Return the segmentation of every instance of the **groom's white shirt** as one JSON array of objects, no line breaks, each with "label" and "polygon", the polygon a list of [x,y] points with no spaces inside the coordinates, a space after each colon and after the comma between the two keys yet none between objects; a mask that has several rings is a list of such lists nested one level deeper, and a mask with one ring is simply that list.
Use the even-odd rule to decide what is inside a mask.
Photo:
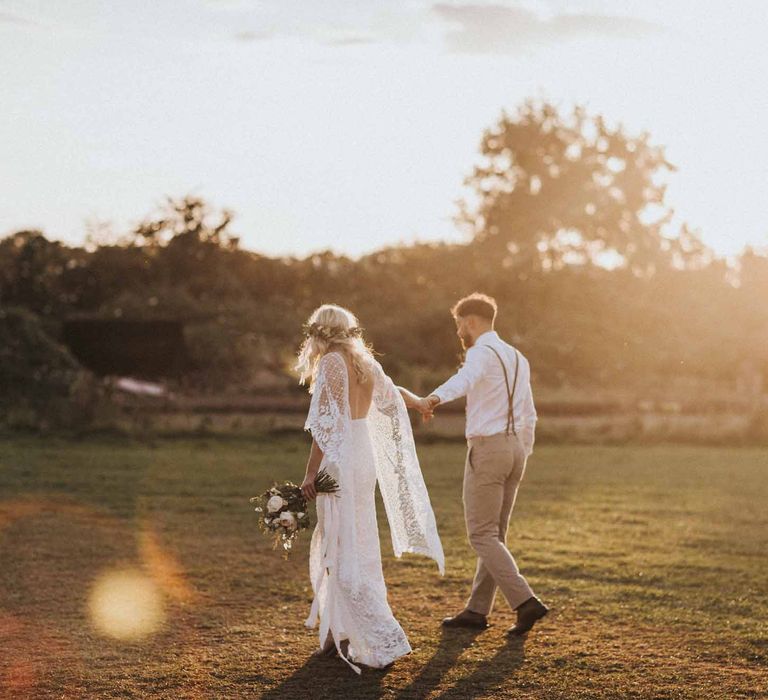
[{"label": "groom's white shirt", "polygon": [[515,430],[519,433],[528,454],[532,451],[534,430],[537,417],[530,384],[530,367],[526,358],[518,350],[516,359],[514,348],[502,340],[495,331],[487,331],[479,336],[473,346],[467,351],[464,363],[457,373],[430,394],[437,396],[443,404],[466,395],[466,438],[498,434],[506,430],[509,405],[503,370],[495,353],[486,346],[491,346],[500,354],[506,365],[510,390],[514,380],[515,362],[519,361],[518,376],[514,399]]}]

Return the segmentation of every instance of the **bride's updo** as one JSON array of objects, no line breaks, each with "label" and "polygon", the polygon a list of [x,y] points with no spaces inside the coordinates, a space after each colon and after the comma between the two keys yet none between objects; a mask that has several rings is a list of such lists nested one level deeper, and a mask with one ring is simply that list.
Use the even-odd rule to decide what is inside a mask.
[{"label": "bride's updo", "polygon": [[359,382],[364,383],[368,377],[366,366],[374,359],[370,347],[364,342],[357,318],[352,312],[338,305],[324,304],[315,310],[304,325],[305,338],[299,351],[295,368],[300,374],[299,383],[304,384],[309,378],[311,394],[316,376],[318,363],[322,356],[331,351],[345,351],[350,357],[352,365]]}]

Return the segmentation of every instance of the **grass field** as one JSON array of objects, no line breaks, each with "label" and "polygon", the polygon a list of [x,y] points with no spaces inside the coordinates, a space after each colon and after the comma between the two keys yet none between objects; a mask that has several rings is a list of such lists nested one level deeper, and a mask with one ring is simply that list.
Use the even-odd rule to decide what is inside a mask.
[{"label": "grass field", "polygon": [[636,447],[542,446],[530,459],[508,541],[528,579],[554,612],[523,643],[507,643],[503,633],[514,619],[503,600],[497,600],[492,628],[480,634],[440,632],[439,619],[462,608],[475,562],[464,535],[461,501],[462,444],[442,443],[421,446],[420,454],[447,556],[447,576],[440,578],[433,563],[416,557],[394,560],[382,511],[380,525],[390,602],[415,651],[385,671],[366,670],[358,678],[340,660],[309,660],[318,638],[302,626],[310,601],[305,537],[287,562],[258,531],[248,498],[276,479],[301,478],[307,446],[306,438],[285,437],[260,440],[163,440],[152,445],[107,439],[77,442],[56,439],[8,438],[0,446],[0,697],[341,698],[345,700],[427,698],[768,698],[768,449],[729,449],[676,446]]}]

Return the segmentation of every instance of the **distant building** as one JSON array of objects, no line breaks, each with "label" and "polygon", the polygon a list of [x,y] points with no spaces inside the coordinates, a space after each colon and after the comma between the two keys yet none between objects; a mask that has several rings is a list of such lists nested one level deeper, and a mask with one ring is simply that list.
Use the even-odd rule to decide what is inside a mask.
[{"label": "distant building", "polygon": [[74,319],[63,322],[62,340],[82,365],[100,376],[113,375],[152,379],[175,377],[182,373],[186,365],[187,356],[184,338],[184,326],[182,322],[173,320],[160,320],[146,321],[115,319]]}]

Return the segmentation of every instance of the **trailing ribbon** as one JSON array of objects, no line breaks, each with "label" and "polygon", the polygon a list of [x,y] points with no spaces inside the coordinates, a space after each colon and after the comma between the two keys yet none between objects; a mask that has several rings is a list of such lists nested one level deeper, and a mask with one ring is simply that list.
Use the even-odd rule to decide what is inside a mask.
[{"label": "trailing ribbon", "polygon": [[[309,615],[304,624],[311,629],[315,627],[320,618],[320,631],[321,649],[324,644],[331,626],[331,621],[335,616],[336,599],[332,577],[337,575],[336,567],[339,530],[339,505],[336,498],[317,498],[317,508],[323,512],[323,549],[321,557],[321,566],[314,585],[314,597]],[[319,616],[319,593],[327,575],[328,579],[326,597],[326,615]],[[333,636],[335,645],[340,656],[357,674],[361,674],[361,669],[350,661],[342,652],[337,634]]]}]

